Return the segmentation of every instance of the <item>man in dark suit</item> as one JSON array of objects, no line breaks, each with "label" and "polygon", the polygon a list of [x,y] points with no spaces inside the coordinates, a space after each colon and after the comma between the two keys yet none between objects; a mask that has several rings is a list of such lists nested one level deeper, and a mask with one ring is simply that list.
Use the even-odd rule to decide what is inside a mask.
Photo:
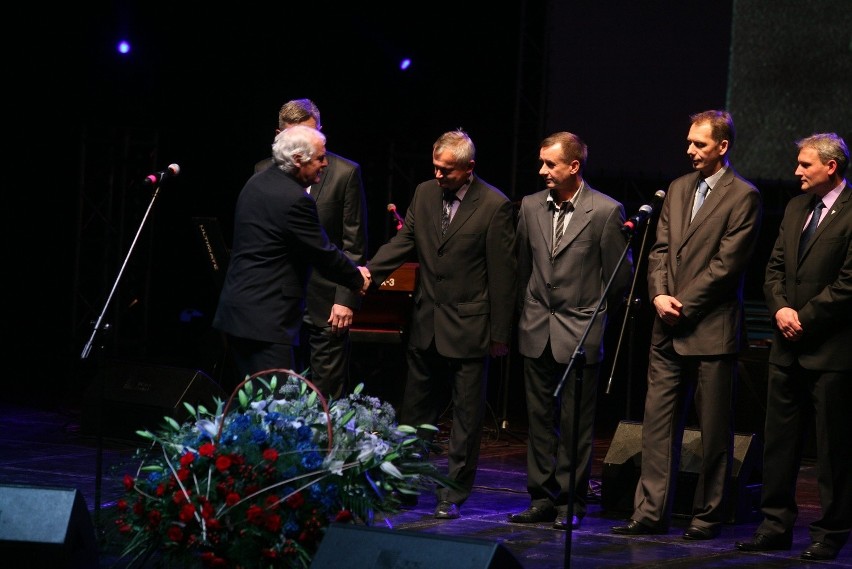
[{"label": "man in dark suit", "polygon": [[275,165],[252,176],[241,190],[236,206],[233,244],[229,266],[212,326],[225,333],[240,378],[268,369],[293,367],[293,346],[297,344],[304,307],[307,282],[312,269],[318,270],[333,281],[357,291],[365,291],[371,282],[367,268],[357,266],[329,241],[318,220],[316,202],[304,191],[307,187],[318,183],[327,164],[324,134],[308,126],[295,126],[278,133],[272,148]]},{"label": "man in dark suit", "polygon": [[761,509],[765,517],[751,541],[737,542],[736,548],[743,551],[789,550],[792,544],[792,533],[798,512],[795,491],[804,442],[809,428],[815,428],[819,490],[822,517],[808,526],[812,544],[801,553],[802,560],[834,560],[852,531],[852,421],[849,416],[852,405],[852,219],[852,189],[843,177],[849,162],[849,150],[843,139],[833,133],[822,133],[798,141],[798,166],[795,173],[805,194],[792,198],[788,203],[766,270],[764,290],[768,309],[774,320],[774,338],[770,349]]},{"label": "man in dark suit", "polygon": [[669,528],[684,427],[690,399],[694,399],[695,409],[701,432],[702,461],[694,499],[691,523],[682,536],[689,541],[717,538],[725,515],[725,503],[733,459],[733,411],[738,353],[745,344],[743,325],[743,289],[745,272],[754,252],[762,216],[762,201],[759,191],[730,167],[728,159],[734,140],[734,124],[729,112],[707,111],[692,116],[687,141],[687,153],[695,171],[671,182],[658,219],[656,239],[648,257],[648,291],[655,313],[652,331],[642,436],[641,474],[635,493],[633,514],[627,524],[611,528],[614,533],[630,535],[666,533]]},{"label": "man in dark suit", "polygon": [[[360,307],[361,298],[358,293],[327,278],[318,271],[313,271],[307,287],[306,309],[302,325],[300,344],[296,354],[300,371],[309,366],[308,379],[326,396],[338,396],[347,389],[350,352],[351,348],[349,330],[354,318],[354,311]],[[358,266],[366,261],[367,237],[367,206],[360,165],[339,155],[327,151],[328,164],[319,183],[311,185],[306,189],[316,202],[320,222],[330,241]],[[320,111],[310,99],[295,99],[285,103],[279,111],[277,133],[293,125],[300,124],[322,130]],[[255,173],[272,165],[272,158],[256,163]]]},{"label": "man in dark suit", "polygon": [[[523,362],[528,420],[527,484],[532,504],[524,511],[509,515],[509,521],[517,523],[554,522],[557,529],[567,529],[568,505],[572,506],[572,525],[577,528],[586,511],[586,496],[590,476],[598,375],[603,354],[603,338],[608,314],[621,306],[632,275],[632,256],[626,256],[627,239],[622,229],[626,216],[622,204],[595,190],[584,181],[582,174],[588,151],[585,143],[573,133],[559,132],[544,139],[540,146],[540,173],[547,189],[524,197],[521,203],[517,232],[520,315],[518,327],[518,343]],[[612,275],[612,285],[583,345],[585,360],[574,367],[557,400],[553,396]],[[582,380],[577,457],[573,457],[575,394],[578,371]],[[571,464],[576,464],[573,503],[568,503]]]},{"label": "man in dark suit", "polygon": [[[407,350],[408,374],[399,421],[413,426],[434,425],[438,417],[435,390],[441,380],[449,378],[452,391],[453,415],[448,451],[449,478],[457,483],[458,488],[438,488],[435,517],[445,519],[459,518],[459,506],[470,496],[475,478],[485,409],[489,357],[506,356],[511,334],[516,278],[514,211],[512,204],[503,193],[473,174],[475,163],[475,146],[466,132],[456,130],[442,134],[433,145],[432,158],[436,178],[417,185],[401,230],[377,251],[367,265],[377,286],[415,253],[420,265]],[[420,428],[419,433],[428,440],[435,432]]]}]

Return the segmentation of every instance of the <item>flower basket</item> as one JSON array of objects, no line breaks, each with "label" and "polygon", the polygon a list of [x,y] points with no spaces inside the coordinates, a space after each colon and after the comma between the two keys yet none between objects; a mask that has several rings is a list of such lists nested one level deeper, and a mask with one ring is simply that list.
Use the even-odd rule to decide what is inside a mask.
[{"label": "flower basket", "polygon": [[373,524],[377,515],[398,512],[400,494],[415,494],[436,484],[451,485],[422,454],[426,444],[411,426],[397,424],[392,406],[364,393],[360,384],[351,395],[327,402],[307,379],[290,370],[268,370],[245,379],[227,402],[217,400],[215,412],[185,404],[192,418],[181,424],[167,416],[161,431],[136,431],[152,444],[135,452],[139,465],[135,473],[124,475],[125,493],[109,511],[110,538],[117,539],[129,567],[140,567],[153,557],[172,565],[214,567],[277,568],[308,567],[330,521]]}]

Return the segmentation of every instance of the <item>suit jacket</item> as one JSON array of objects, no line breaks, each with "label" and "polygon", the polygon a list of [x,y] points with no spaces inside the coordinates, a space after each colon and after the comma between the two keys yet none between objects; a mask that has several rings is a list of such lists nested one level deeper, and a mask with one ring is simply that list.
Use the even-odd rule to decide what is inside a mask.
[{"label": "suit jacket", "polygon": [[296,345],[303,312],[307,284],[312,267],[339,284],[359,289],[364,282],[355,264],[331,244],[319,223],[316,204],[293,177],[273,166],[253,175],[244,186],[238,197],[235,213],[234,239],[229,266],[213,323],[215,328],[232,335],[255,340]]},{"label": "suit jacket", "polygon": [[[360,165],[334,153],[327,152],[329,164],[323,174],[320,182],[311,187],[310,195],[316,201],[319,220],[330,241],[357,265],[364,265],[368,240],[366,196],[363,187]],[[311,320],[317,325],[322,325],[327,321],[333,304],[340,304],[356,310],[361,307],[361,297],[358,293],[327,278],[318,271],[313,271],[308,284],[306,301]],[[272,158],[256,163],[255,173],[272,165]]]},{"label": "suit jacket", "polygon": [[[766,270],[764,290],[767,305],[773,322],[774,336],[769,358],[770,363],[788,367],[796,360],[806,369],[833,371],[852,371],[852,259],[852,188],[847,184],[818,227],[805,250],[801,262],[797,260],[798,246],[805,220],[813,204],[813,196],[808,194],[796,196],[788,202]],[[801,339],[796,342],[786,341],[774,324],[774,315],[781,307],[790,307],[796,310],[804,332]]]},{"label": "suit jacket", "polygon": [[671,295],[683,303],[681,320],[676,326],[669,326],[655,315],[651,340],[656,346],[671,335],[676,353],[688,356],[736,354],[745,346],[743,324],[743,289],[745,272],[754,252],[762,218],[762,201],[759,190],[728,167],[699,210],[694,220],[690,221],[693,197],[699,178],[697,171],[675,179],[669,187],[657,224],[656,239],[648,257],[648,291],[650,300],[660,294]]},{"label": "suit jacket", "polygon": [[419,278],[413,301],[413,311],[409,344],[420,349],[427,349],[434,338],[438,352],[445,357],[472,358],[488,355],[491,341],[509,343],[513,316],[516,276],[514,212],[512,202],[500,191],[474,175],[468,190],[460,204],[444,237],[441,236],[442,191],[435,179],[418,184],[406,214],[403,226],[387,243],[380,247],[368,264],[375,285],[381,283],[415,252],[419,263]]},{"label": "suit jacket", "polygon": [[583,346],[589,364],[597,363],[603,358],[603,339],[608,310],[620,306],[632,275],[632,257],[628,254],[619,267],[619,261],[627,246],[627,239],[621,230],[625,217],[623,205],[585,184],[578,197],[573,213],[551,263],[553,213],[547,203],[548,189],[524,197],[521,203],[518,225],[518,271],[521,296],[518,332],[519,350],[522,355],[534,358],[540,356],[549,340],[554,358],[561,363],[568,363],[599,302],[610,277],[615,274],[607,299],[598,313]]}]

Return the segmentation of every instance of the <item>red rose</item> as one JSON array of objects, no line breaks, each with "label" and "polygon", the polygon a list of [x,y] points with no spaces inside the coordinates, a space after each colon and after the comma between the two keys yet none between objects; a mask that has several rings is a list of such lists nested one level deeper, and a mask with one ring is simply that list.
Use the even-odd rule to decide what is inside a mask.
[{"label": "red rose", "polygon": [[232,463],[231,457],[226,455],[222,455],[216,459],[216,468],[221,472],[226,472],[230,467]]},{"label": "red rose", "polygon": [[248,509],[246,513],[247,520],[252,524],[258,526],[262,524],[264,515],[263,510],[259,506],[255,505],[251,505]]},{"label": "red rose", "polygon": [[191,504],[186,504],[182,506],[178,515],[179,519],[184,522],[188,522],[192,520],[194,516],[195,512],[195,507]]},{"label": "red rose", "polygon": [[274,494],[271,494],[266,496],[264,500],[264,504],[267,510],[272,510],[277,509],[280,505],[280,500],[278,496]]},{"label": "red rose", "polygon": [[199,449],[199,455],[209,458],[213,456],[215,452],[215,446],[211,443],[204,443]]},{"label": "red rose", "polygon": [[347,510],[342,510],[337,513],[334,521],[343,523],[350,522],[353,518],[351,511]]},{"label": "red rose", "polygon": [[234,506],[240,499],[240,495],[235,492],[231,492],[226,495],[225,501],[228,506]]},{"label": "red rose", "polygon": [[195,455],[191,452],[187,452],[181,456],[179,460],[180,464],[184,467],[188,467],[195,459]]},{"label": "red rose", "polygon": [[124,488],[128,491],[132,490],[134,486],[135,480],[135,479],[128,474],[125,474],[123,478],[123,482]]},{"label": "red rose", "polygon": [[263,453],[263,459],[270,462],[275,462],[278,458],[278,453],[276,449],[272,448],[267,448]]},{"label": "red rose", "polygon": [[183,533],[180,527],[173,525],[168,528],[167,535],[168,539],[174,542],[181,542],[183,539]]},{"label": "red rose", "polygon": [[304,505],[305,501],[304,498],[300,492],[296,492],[285,499],[286,503],[293,509],[297,509]]},{"label": "red rose", "polygon": [[281,517],[276,514],[270,514],[266,516],[264,524],[265,529],[271,532],[276,532],[280,530],[281,526]]}]

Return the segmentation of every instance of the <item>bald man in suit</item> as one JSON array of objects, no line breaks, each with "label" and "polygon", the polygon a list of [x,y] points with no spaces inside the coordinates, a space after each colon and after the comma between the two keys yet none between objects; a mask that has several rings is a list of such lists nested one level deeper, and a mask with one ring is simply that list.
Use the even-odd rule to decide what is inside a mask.
[{"label": "bald man in suit", "polygon": [[713,110],[692,115],[687,141],[687,154],[695,171],[671,182],[657,223],[656,240],[648,256],[648,290],[654,312],[643,423],[641,472],[634,499],[634,512],[627,524],[611,528],[614,533],[628,535],[668,533],[687,411],[693,399],[701,433],[702,461],[693,502],[691,523],[682,536],[687,540],[705,540],[717,537],[725,517],[725,508],[733,458],[733,411],[738,354],[745,345],[743,295],[745,273],[754,252],[762,218],[762,201],[759,191],[731,168],[728,157],[734,141],[734,121],[728,112]]}]

